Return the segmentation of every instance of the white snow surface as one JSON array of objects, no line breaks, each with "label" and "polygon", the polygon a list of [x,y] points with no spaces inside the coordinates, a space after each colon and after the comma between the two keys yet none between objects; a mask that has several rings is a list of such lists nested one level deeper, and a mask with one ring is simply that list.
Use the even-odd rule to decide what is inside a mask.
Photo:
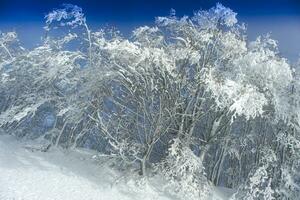
[{"label": "white snow surface", "polygon": [[[163,192],[163,182],[157,178],[152,178],[147,181],[140,181],[139,185],[134,177],[130,178],[122,176],[121,173],[109,168],[106,164],[100,163],[94,159],[95,152],[79,150],[66,151],[59,149],[52,149],[48,152],[35,151],[34,148],[28,148],[28,143],[17,141],[14,137],[0,134],[0,200],[138,200],[175,200],[175,198]],[[228,191],[221,188],[216,188],[210,200],[223,200],[228,199]]]}]

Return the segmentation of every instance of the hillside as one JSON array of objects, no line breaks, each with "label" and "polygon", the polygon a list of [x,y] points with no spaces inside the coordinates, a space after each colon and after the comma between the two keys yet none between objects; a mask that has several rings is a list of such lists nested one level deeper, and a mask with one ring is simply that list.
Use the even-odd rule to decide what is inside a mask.
[{"label": "hillside", "polygon": [[[135,200],[139,199],[148,200],[154,199],[161,200],[169,200],[174,199],[162,191],[162,182],[156,178],[150,179],[144,186],[139,188],[137,178],[126,176],[126,178],[102,163],[96,162],[93,152],[80,150],[66,152],[58,149],[51,150],[50,152],[41,152],[35,149],[37,144],[19,141],[12,137],[0,135],[0,200],[7,200],[79,200]],[[220,189],[215,192],[214,200],[221,199],[221,195],[225,196]]]}]

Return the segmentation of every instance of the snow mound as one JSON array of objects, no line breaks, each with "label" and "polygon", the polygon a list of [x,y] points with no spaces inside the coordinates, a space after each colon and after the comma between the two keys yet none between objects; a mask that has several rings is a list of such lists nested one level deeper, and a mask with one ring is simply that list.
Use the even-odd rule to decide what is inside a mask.
[{"label": "snow mound", "polygon": [[[34,148],[28,148],[28,144],[15,140],[12,136],[0,135],[0,199],[3,200],[93,200],[133,200],[137,199],[150,200],[170,200],[175,198],[169,196],[162,191],[162,182],[157,179],[141,182],[142,186],[138,186],[134,178],[123,180],[123,176],[106,165],[97,163],[93,157],[93,152],[80,150],[72,151],[65,151],[56,149],[46,152],[35,151]],[[210,198],[213,200],[223,200],[226,195],[222,192],[216,190],[215,194]]]}]

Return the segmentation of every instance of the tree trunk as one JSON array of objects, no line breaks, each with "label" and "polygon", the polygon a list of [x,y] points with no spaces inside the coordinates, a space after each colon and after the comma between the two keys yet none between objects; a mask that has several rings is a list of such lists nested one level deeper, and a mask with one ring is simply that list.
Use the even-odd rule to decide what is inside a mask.
[{"label": "tree trunk", "polygon": [[67,124],[67,120],[65,123],[64,121],[64,124],[56,140],[55,145],[56,146],[58,146],[60,139],[62,135]]},{"label": "tree trunk", "polygon": [[219,148],[221,149],[217,151],[216,154],[217,159],[215,163],[211,173],[210,175],[210,179],[215,185],[215,181],[214,181],[216,177],[217,171],[217,170],[219,167],[221,160],[223,152],[224,151],[223,148]]},{"label": "tree trunk", "polygon": [[221,160],[217,170],[215,181],[215,185],[217,186],[219,184],[220,174],[223,168],[223,165],[226,152],[225,153],[226,149],[224,149],[221,156]]},{"label": "tree trunk", "polygon": [[199,149],[201,150],[200,153],[199,157],[202,163],[203,163],[207,152],[209,150],[210,146],[209,144],[205,145],[201,148],[203,149]]},{"label": "tree trunk", "polygon": [[147,175],[147,163],[151,154],[154,144],[155,143],[150,143],[152,144],[148,145],[148,147],[144,156],[141,161],[141,168],[140,175],[145,176]]}]

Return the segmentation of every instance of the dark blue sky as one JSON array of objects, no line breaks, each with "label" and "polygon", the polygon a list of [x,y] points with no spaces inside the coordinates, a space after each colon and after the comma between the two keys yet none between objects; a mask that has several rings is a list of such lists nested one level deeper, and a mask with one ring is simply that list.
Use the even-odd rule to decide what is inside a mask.
[{"label": "dark blue sky", "polygon": [[190,15],[195,11],[201,9],[207,9],[219,2],[237,12],[239,21],[245,22],[248,26],[249,39],[255,39],[257,35],[271,33],[272,37],[279,40],[280,49],[283,55],[295,62],[300,52],[300,0],[226,0],[172,0],[112,0],[105,1],[101,0],[36,0],[0,0],[0,30],[4,31],[11,30],[16,30],[25,46],[31,47],[39,41],[43,33],[43,20],[44,15],[53,9],[58,7],[63,3],[70,3],[75,4],[83,8],[88,21],[94,29],[99,28],[107,24],[115,26],[127,35],[133,28],[142,25],[149,24],[153,24],[155,17],[168,15],[171,8],[174,8],[178,16],[186,15]]}]

